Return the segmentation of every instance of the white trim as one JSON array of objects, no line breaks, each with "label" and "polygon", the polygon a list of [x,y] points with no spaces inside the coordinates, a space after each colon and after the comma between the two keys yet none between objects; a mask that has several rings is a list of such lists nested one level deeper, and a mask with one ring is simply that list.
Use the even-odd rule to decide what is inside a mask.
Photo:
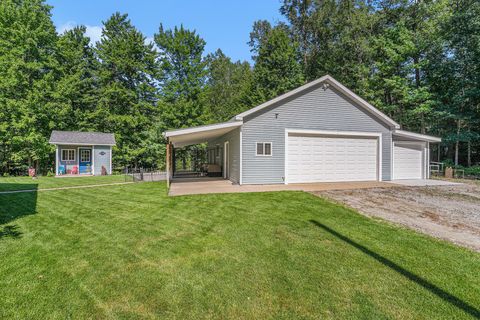
[{"label": "white trim", "polygon": [[288,185],[288,142],[289,130],[287,129],[285,129],[285,137],[284,148],[285,152],[284,159],[285,157],[284,170],[284,184],[287,185]]},{"label": "white trim", "polygon": [[56,155],[55,162],[55,175],[58,175],[59,174],[58,170],[59,166],[59,159],[58,157],[59,153],[59,149],[57,144],[55,154]]},{"label": "white trim", "polygon": [[427,153],[427,157],[426,170],[427,170],[426,179],[430,179],[430,142],[427,142],[427,150],[426,148]]},{"label": "white trim", "polygon": [[436,143],[434,142],[441,142],[441,138],[422,134],[415,133],[407,131],[401,130],[396,130],[391,133],[394,135],[402,137],[407,138],[417,139],[423,141]]},{"label": "white trim", "polygon": [[[76,151],[78,150],[70,148],[68,149],[61,149],[61,161],[64,162],[68,162],[75,161],[76,159]],[[73,158],[74,158],[73,160],[65,159],[64,160],[63,153],[65,151],[74,151],[74,155]],[[68,156],[68,153],[67,154]]]},{"label": "white trim", "polygon": [[109,172],[106,173],[109,175],[113,174],[112,173],[112,146],[110,146],[110,155],[109,159],[110,157],[109,162]]},{"label": "white trim", "polygon": [[[255,142],[255,156],[260,157],[271,157],[273,154],[273,143],[271,142],[266,141],[264,142]],[[262,144],[263,146],[263,154],[258,154],[257,145],[258,144]],[[270,154],[265,154],[265,144],[270,144]]]},{"label": "white trim", "polygon": [[400,125],[396,122],[380,111],[360,97],[344,86],[339,82],[329,75],[325,75],[325,76],[304,85],[298,88],[279,96],[260,105],[237,115],[233,118],[238,121],[242,121],[244,117],[263,109],[292,96],[310,88],[323,82],[327,82],[332,85],[338,90],[349,97],[365,109],[375,115],[381,120],[391,126],[399,129]]},{"label": "white trim", "polygon": [[180,135],[203,132],[214,130],[241,126],[243,123],[243,121],[237,121],[233,122],[228,122],[220,123],[209,125],[194,127],[182,129],[166,131],[163,133],[164,137],[172,137]]},{"label": "white trim", "polygon": [[92,175],[95,175],[95,145],[92,145],[91,155],[92,169]]},{"label": "white trim", "polygon": [[72,145],[77,146],[91,146],[95,145],[100,146],[114,146],[117,144],[103,144],[93,143],[95,144],[89,143],[78,143],[60,142],[49,142],[49,144],[60,145],[64,145],[68,146]]},{"label": "white trim", "polygon": [[241,127],[240,130],[240,138],[239,136],[240,142],[240,152],[239,159],[240,157],[239,176],[239,185],[242,185],[243,183],[243,137],[242,128],[244,127]]},{"label": "white trim", "polygon": [[378,163],[377,168],[377,180],[379,181],[383,181],[383,165],[382,160],[383,160],[382,156],[383,152],[383,137],[381,133],[378,137],[377,144],[377,149],[378,155],[377,153],[378,160],[377,158]]},{"label": "white trim", "polygon": [[[223,169],[223,175],[224,179],[230,179],[230,173],[229,162],[230,150],[229,141],[225,141],[223,151],[224,151],[223,164],[224,164]],[[228,146],[228,153],[227,150],[227,144]],[[228,177],[227,175],[228,172]]]},{"label": "white trim", "polygon": [[323,135],[330,136],[345,136],[364,137],[368,137],[377,138],[377,181],[383,181],[382,175],[383,171],[382,158],[383,143],[382,138],[382,133],[369,132],[351,131],[340,131],[318,130],[296,129],[285,129],[285,161],[284,168],[285,172],[284,183],[288,185],[288,137],[290,133],[299,134]]},{"label": "white trim", "polygon": [[285,129],[287,133],[302,134],[322,135],[345,136],[353,136],[374,137],[378,137],[382,135],[382,133],[374,132],[349,131],[326,130],[319,130],[299,129]]}]

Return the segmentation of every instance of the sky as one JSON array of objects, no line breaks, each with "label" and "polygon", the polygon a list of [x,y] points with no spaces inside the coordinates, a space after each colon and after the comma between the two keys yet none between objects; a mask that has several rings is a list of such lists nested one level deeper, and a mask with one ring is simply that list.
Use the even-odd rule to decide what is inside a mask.
[{"label": "sky", "polygon": [[274,23],[284,20],[279,12],[280,0],[186,0],[180,1],[166,0],[48,0],[46,2],[53,7],[52,12],[52,19],[58,31],[62,32],[72,28],[76,25],[85,25],[87,29],[87,35],[94,42],[100,39],[102,22],[108,19],[113,12],[127,13],[132,22],[148,39],[152,39],[161,22],[165,28],[172,28],[177,25],[183,24],[186,28],[194,30],[206,41],[206,53],[213,52],[219,48],[234,60],[244,60],[251,61],[251,53],[248,45],[249,35],[254,21],[264,19]]}]

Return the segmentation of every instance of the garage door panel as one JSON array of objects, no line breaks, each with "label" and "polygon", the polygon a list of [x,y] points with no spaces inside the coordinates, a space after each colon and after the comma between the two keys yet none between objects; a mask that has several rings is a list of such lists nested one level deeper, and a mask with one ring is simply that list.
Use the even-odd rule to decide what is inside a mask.
[{"label": "garage door panel", "polygon": [[424,144],[411,144],[407,143],[395,142],[394,147],[394,179],[423,179],[423,162],[424,164],[423,154]]},{"label": "garage door panel", "polygon": [[342,137],[320,136],[288,136],[288,160],[287,165],[288,177],[288,181],[292,183],[307,182],[338,181],[362,181],[377,180],[378,161],[377,148],[377,138],[358,138]]}]

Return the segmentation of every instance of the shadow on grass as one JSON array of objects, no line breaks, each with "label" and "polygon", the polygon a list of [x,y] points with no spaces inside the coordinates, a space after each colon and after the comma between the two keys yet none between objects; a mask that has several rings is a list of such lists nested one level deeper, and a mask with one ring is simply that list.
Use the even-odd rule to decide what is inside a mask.
[{"label": "shadow on grass", "polygon": [[11,188],[19,187],[25,190],[34,190],[29,192],[12,193],[0,194],[0,240],[8,238],[20,238],[22,234],[17,225],[7,225],[10,223],[22,217],[34,214],[36,213],[37,195],[37,184],[12,184]]},{"label": "shadow on grass", "polygon": [[416,283],[442,299],[476,318],[480,318],[480,310],[449,293],[419,276],[407,270],[390,260],[371,250],[347,237],[321,223],[315,220],[310,220],[311,223],[324,230],[357,249],[370,256],[379,262],[395,271],[410,280]]}]

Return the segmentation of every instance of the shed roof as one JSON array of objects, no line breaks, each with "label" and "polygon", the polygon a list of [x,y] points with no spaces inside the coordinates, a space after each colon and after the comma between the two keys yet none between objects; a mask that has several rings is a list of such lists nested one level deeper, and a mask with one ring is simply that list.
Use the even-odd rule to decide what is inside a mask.
[{"label": "shed roof", "polygon": [[51,144],[60,144],[83,145],[108,145],[112,146],[116,144],[115,138],[113,133],[88,132],[72,131],[58,131],[54,130],[51,134],[49,142]]}]

